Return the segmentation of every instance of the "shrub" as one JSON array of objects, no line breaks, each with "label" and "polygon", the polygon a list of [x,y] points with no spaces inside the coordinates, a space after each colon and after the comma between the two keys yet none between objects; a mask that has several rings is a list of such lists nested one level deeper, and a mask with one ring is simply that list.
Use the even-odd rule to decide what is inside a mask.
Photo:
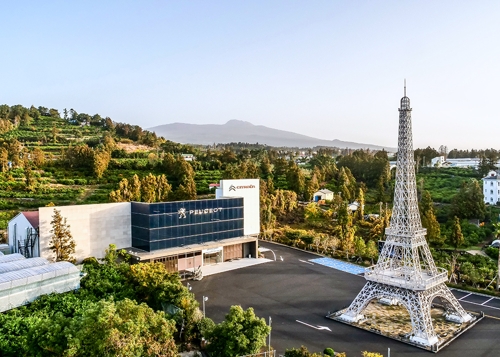
[{"label": "shrub", "polygon": [[330,356],[334,356],[335,354],[333,349],[331,348],[324,348],[326,349],[322,352],[326,355]]}]

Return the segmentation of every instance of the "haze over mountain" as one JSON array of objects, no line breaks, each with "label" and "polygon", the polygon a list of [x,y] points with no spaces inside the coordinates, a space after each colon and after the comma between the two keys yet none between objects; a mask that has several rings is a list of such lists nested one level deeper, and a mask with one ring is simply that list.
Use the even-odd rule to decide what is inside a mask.
[{"label": "haze over mountain", "polygon": [[196,124],[174,123],[161,125],[146,129],[154,132],[158,135],[172,141],[187,144],[200,144],[205,145],[234,142],[255,143],[264,144],[277,147],[311,147],[320,146],[344,148],[358,149],[362,148],[374,150],[380,150],[385,149],[386,151],[395,152],[396,148],[384,147],[375,145],[343,141],[337,139],[333,140],[324,140],[288,131],[270,128],[262,125],[254,125],[249,122],[238,120],[231,120],[224,124]]}]

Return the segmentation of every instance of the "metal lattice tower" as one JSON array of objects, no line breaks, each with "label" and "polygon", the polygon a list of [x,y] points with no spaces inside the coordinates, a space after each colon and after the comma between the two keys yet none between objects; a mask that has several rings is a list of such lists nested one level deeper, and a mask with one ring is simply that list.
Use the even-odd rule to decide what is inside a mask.
[{"label": "metal lattice tower", "polygon": [[410,100],[406,95],[406,84],[405,82],[404,96],[401,100],[399,111],[399,127],[396,178],[393,209],[390,225],[385,231],[386,240],[376,265],[367,268],[365,274],[366,284],[348,308],[338,318],[351,323],[364,319],[362,312],[373,299],[384,299],[392,304],[400,303],[407,309],[410,315],[412,327],[411,341],[430,347],[439,341],[433,327],[431,317],[431,303],[438,296],[445,305],[447,319],[459,323],[468,322],[473,318],[462,307],[446,286],[447,271],[436,267],[425,238],[426,230],[422,227],[418,207],[412,134]]}]

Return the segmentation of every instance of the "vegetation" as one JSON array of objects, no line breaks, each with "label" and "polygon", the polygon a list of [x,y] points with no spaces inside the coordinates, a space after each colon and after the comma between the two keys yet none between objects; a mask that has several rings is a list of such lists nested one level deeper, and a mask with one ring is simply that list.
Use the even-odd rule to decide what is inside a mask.
[{"label": "vegetation", "polygon": [[116,247],[111,245],[102,264],[93,258],[86,259],[83,270],[87,275],[81,279],[81,287],[78,291],[44,296],[28,305],[0,314],[0,350],[3,356],[159,356],[170,357],[177,356],[179,347],[183,349],[188,345],[199,345],[202,337],[209,341],[209,349],[220,351],[213,354],[219,356],[233,356],[255,352],[265,345],[265,339],[270,330],[263,319],[256,317],[252,309],[243,310],[238,306],[232,307],[224,322],[216,326],[210,319],[204,319],[193,294],[183,286],[177,273],[169,273],[162,263],[142,263],[131,265],[126,262],[128,256],[123,252],[116,252]]},{"label": "vegetation", "polygon": [[55,257],[55,261],[66,261],[70,262],[75,263],[76,260],[73,255],[75,252],[76,244],[72,236],[70,231],[70,227],[67,223],[67,219],[61,216],[60,210],[54,209],[54,214],[52,217],[51,225],[52,229],[50,231],[51,237],[48,248],[53,251]]}]

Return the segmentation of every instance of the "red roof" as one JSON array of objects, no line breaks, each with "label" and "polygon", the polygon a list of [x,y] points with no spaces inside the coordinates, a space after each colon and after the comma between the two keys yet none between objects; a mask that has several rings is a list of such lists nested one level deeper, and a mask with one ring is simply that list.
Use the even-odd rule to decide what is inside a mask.
[{"label": "red roof", "polygon": [[39,226],[39,212],[37,211],[23,211],[25,212],[21,212],[26,218],[32,226],[34,228],[38,228]]}]

